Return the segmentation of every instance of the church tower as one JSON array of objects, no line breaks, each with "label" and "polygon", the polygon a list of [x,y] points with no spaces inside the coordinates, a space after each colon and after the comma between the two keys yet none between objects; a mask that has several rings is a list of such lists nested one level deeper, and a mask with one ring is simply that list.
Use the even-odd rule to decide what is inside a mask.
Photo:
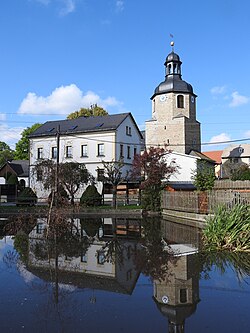
[{"label": "church tower", "polygon": [[168,55],[164,64],[165,66],[165,80],[157,86],[151,99],[152,101],[152,119],[146,122],[146,147],[155,146],[159,146],[163,147],[167,144],[167,148],[180,153],[188,154],[192,150],[200,152],[201,148],[200,133],[200,124],[196,119],[196,99],[197,95],[194,94],[192,86],[183,80],[182,81],[181,68],[182,63],[179,56],[174,51],[174,43],[171,41],[172,52]]}]

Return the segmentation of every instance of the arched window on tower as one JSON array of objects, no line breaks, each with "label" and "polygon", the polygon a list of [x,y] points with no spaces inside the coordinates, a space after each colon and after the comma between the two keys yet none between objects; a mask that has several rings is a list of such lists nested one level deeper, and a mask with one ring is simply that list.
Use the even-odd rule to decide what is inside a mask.
[{"label": "arched window on tower", "polygon": [[184,96],[182,95],[178,95],[177,98],[177,108],[184,108]]},{"label": "arched window on tower", "polygon": [[168,74],[171,74],[171,64],[169,64],[168,67]]}]

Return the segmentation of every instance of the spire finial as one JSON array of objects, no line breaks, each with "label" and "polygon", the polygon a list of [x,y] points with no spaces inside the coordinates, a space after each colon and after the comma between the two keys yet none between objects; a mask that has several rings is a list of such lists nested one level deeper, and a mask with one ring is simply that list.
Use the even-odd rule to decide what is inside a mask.
[{"label": "spire finial", "polygon": [[[172,40],[170,44],[172,48],[172,52],[174,52],[174,40],[173,40]],[[170,36],[172,39],[174,38],[173,34],[170,34]]]}]

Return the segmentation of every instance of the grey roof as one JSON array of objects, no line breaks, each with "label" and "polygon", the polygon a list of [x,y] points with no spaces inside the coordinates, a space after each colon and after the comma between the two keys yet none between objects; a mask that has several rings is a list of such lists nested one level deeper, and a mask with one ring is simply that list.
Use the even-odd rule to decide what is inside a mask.
[{"label": "grey roof", "polygon": [[193,90],[192,85],[181,79],[179,75],[175,74],[172,75],[168,75],[165,80],[166,81],[161,82],[156,88],[153,96],[156,95],[170,92],[189,93],[193,94]]},{"label": "grey roof", "polygon": [[29,161],[27,160],[12,160],[7,162],[8,164],[16,174],[17,176],[22,177],[28,177],[29,173]]},{"label": "grey roof", "polygon": [[222,155],[222,159],[229,158],[246,158],[250,157],[250,144],[234,144],[227,146],[223,151]]},{"label": "grey roof", "polygon": [[167,62],[175,61],[180,62],[180,58],[179,55],[173,52],[172,52],[167,56],[166,61]]},{"label": "grey roof", "polygon": [[29,138],[44,136],[55,136],[57,132],[58,128],[60,128],[60,134],[72,134],[90,132],[99,132],[112,130],[116,130],[120,125],[127,117],[131,117],[131,118],[135,125],[137,129],[140,136],[142,137],[139,129],[131,113],[121,113],[123,114],[118,114],[102,116],[88,117],[81,117],[74,119],[70,119],[54,121],[49,121],[45,123],[37,129],[31,134],[30,133]]}]

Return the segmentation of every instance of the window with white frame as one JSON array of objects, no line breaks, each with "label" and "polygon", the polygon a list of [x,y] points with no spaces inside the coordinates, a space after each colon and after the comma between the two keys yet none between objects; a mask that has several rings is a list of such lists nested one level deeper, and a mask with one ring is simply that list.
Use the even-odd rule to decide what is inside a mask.
[{"label": "window with white frame", "polygon": [[104,251],[101,250],[97,252],[97,263],[101,265],[103,265],[105,262],[105,255]]},{"label": "window with white frame", "polygon": [[73,151],[72,146],[66,146],[66,158],[72,158],[73,156]]},{"label": "window with white frame", "polygon": [[98,168],[97,171],[97,181],[103,181],[104,179],[105,174],[104,169],[102,169]]},{"label": "window with white frame", "polygon": [[102,143],[100,144],[98,144],[97,147],[97,155],[100,156],[104,156],[104,144]]},{"label": "window with white frame", "polygon": [[123,144],[120,144],[120,158],[122,159],[124,156],[124,148]]},{"label": "window with white frame", "polygon": [[83,144],[82,146],[81,144],[81,157],[88,157],[88,145],[87,144]]},{"label": "window with white frame", "polygon": [[37,182],[38,181],[42,181],[43,177],[42,172],[39,168],[36,173]]},{"label": "window with white frame", "polygon": [[37,150],[37,159],[42,159],[43,157],[43,148],[41,147],[40,146]]},{"label": "window with white frame", "polygon": [[127,146],[127,158],[130,159],[131,159],[131,147],[129,146]]},{"label": "window with white frame", "polygon": [[57,147],[52,147],[52,149],[51,153],[52,159],[57,159]]},{"label": "window with white frame", "polygon": [[131,127],[130,126],[126,126],[126,135],[131,136]]}]

